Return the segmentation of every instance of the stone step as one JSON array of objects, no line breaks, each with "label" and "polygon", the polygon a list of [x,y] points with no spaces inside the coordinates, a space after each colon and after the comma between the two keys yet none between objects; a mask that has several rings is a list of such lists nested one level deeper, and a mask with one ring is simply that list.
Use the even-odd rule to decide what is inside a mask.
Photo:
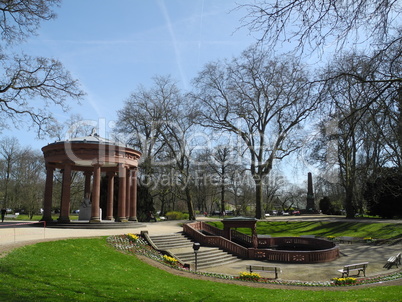
[{"label": "stone step", "polygon": [[[199,253],[197,254],[197,258],[199,261],[203,261],[219,260],[229,259],[235,256],[226,253],[222,251],[221,253],[212,255],[209,254],[203,255],[203,253]],[[194,254],[184,256],[180,254],[176,254],[174,255],[183,262],[190,262],[194,260],[195,254],[193,253]]]},{"label": "stone step", "polygon": [[200,270],[211,267],[225,265],[236,262],[240,261],[241,260],[235,257],[234,258],[220,259],[212,259],[206,262],[201,262],[200,264],[197,260],[197,269]]},{"label": "stone step", "polygon": [[[158,249],[163,250],[169,250],[170,253],[181,262],[190,264],[195,262],[195,256],[192,247],[194,242],[182,234],[178,233],[176,234],[150,236],[151,240]],[[197,269],[202,269],[215,266],[223,265],[239,261],[241,260],[233,255],[223,251],[218,248],[201,246],[201,247],[197,254]]]},{"label": "stone step", "polygon": [[[239,261],[241,260],[233,256],[232,257],[228,256],[224,257],[216,257],[208,259],[198,258],[198,255],[197,258],[197,269],[202,269],[217,266],[224,265],[235,262]],[[191,259],[187,259],[187,261],[184,261],[181,259],[179,260],[183,263],[191,264],[189,263],[195,263],[195,258],[194,255]]]},{"label": "stone step", "polygon": [[193,243],[193,242],[184,236],[180,234],[172,234],[174,235],[158,236],[150,236],[150,237],[153,242],[158,248],[159,249],[163,250],[179,248],[183,248],[192,247]]},{"label": "stone step", "polygon": [[160,251],[161,250],[166,250],[177,249],[190,248],[192,247],[192,243],[188,244],[189,243],[182,243],[178,242],[174,243],[163,243],[165,244],[159,243],[155,243],[154,241],[154,243]]},{"label": "stone step", "polygon": [[[221,250],[217,248],[213,248],[203,247],[198,251],[198,258],[206,258],[211,257],[225,255],[223,254],[229,255],[229,254],[224,252]],[[194,257],[194,251],[186,251],[182,252],[177,252],[174,254],[178,256],[182,259],[185,259]]]},{"label": "stone step", "polygon": [[152,241],[156,244],[158,243],[160,244],[164,244],[177,243],[188,243],[186,244],[193,243],[190,240],[186,239],[179,238],[161,239],[156,239],[151,237]]},{"label": "stone step", "polygon": [[[217,248],[202,247],[197,254],[197,268],[199,269],[232,263],[240,260],[240,259],[232,255]],[[195,256],[194,252],[188,251],[183,252],[177,252],[173,255],[183,263],[195,263]]]}]

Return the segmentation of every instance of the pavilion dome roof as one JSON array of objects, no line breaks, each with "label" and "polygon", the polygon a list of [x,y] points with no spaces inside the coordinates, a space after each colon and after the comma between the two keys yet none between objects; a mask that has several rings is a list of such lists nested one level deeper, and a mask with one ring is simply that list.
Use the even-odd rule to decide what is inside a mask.
[{"label": "pavilion dome roof", "polygon": [[126,147],[124,144],[108,139],[102,137],[97,134],[94,127],[91,134],[87,136],[71,138],[63,141],[54,142],[57,143],[63,143],[67,142],[76,143],[90,143],[103,144],[114,145],[122,147]]}]

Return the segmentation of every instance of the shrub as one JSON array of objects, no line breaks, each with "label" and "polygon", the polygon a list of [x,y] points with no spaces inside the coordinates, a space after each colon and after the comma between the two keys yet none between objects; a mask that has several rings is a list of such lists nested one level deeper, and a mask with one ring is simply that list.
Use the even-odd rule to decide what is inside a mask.
[{"label": "shrub", "polygon": [[184,220],[189,218],[189,214],[176,211],[170,211],[172,212],[167,212],[165,216],[166,216],[168,220]]}]

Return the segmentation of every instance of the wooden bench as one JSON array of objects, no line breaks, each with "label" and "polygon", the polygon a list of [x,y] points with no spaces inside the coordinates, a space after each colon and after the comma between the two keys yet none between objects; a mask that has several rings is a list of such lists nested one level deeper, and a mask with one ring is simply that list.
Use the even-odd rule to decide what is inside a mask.
[{"label": "wooden bench", "polygon": [[278,277],[278,274],[282,272],[280,268],[280,267],[261,266],[259,266],[251,265],[246,267],[250,270],[250,274],[251,273],[255,271],[272,272],[275,274],[275,279],[279,278]]},{"label": "wooden bench", "polygon": [[356,264],[346,265],[342,268],[344,269],[338,270],[341,274],[342,272],[342,279],[346,274],[347,278],[352,272],[357,272],[358,277],[362,271],[365,277],[365,272],[367,265],[368,267],[368,262],[365,262],[363,263]]},{"label": "wooden bench", "polygon": [[395,256],[393,256],[388,259],[386,265],[385,263],[384,268],[390,269],[394,264],[395,264],[398,269],[398,265],[402,264],[401,263],[401,253],[399,253]]}]

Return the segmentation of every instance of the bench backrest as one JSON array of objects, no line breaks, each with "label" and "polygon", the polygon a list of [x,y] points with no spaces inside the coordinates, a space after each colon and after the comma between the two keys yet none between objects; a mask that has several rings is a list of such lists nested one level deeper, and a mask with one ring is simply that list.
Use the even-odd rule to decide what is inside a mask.
[{"label": "bench backrest", "polygon": [[364,263],[354,264],[349,265],[345,265],[344,268],[345,270],[354,269],[363,268],[367,267],[368,263],[368,262]]},{"label": "bench backrest", "polygon": [[266,271],[272,272],[279,271],[280,271],[280,268],[278,267],[259,266],[249,266],[250,271],[251,270]]}]

